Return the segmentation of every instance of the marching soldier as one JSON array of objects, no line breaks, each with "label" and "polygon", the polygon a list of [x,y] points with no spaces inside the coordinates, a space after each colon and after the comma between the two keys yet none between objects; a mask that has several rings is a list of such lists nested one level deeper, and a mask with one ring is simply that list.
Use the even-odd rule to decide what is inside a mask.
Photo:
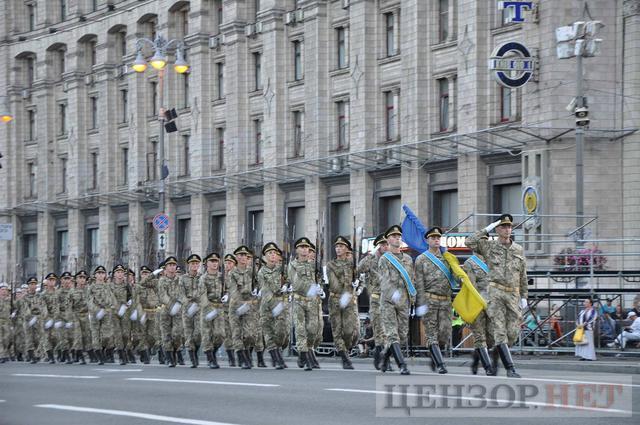
[{"label": "marching soldier", "polygon": [[9,287],[6,283],[0,283],[0,363],[4,363],[5,361],[9,361],[10,356],[11,336],[11,329],[10,325],[11,321],[11,299]]},{"label": "marching soldier", "polygon": [[120,365],[126,365],[127,361],[127,351],[130,345],[131,324],[128,309],[132,303],[130,291],[125,275],[126,271],[123,265],[117,263],[112,272],[112,279],[111,288],[116,301],[115,308],[117,309],[115,315],[112,315],[113,321],[113,330],[114,344],[120,359]]},{"label": "marching soldier", "polygon": [[318,308],[315,300],[320,289],[315,281],[315,266],[308,258],[311,243],[307,237],[301,237],[295,242],[296,256],[289,264],[288,276],[292,285],[293,297],[294,324],[296,339],[296,349],[298,353],[298,367],[304,367],[306,371],[312,371],[313,365],[309,353],[313,348],[313,339],[317,336],[318,322]]},{"label": "marching soldier", "polygon": [[113,335],[113,320],[112,316],[114,308],[116,308],[117,302],[109,285],[106,280],[107,274],[106,270],[104,266],[97,266],[93,274],[94,278],[94,282],[87,290],[87,303],[89,308],[90,318],[90,325],[93,349],[98,361],[98,365],[103,365],[106,357],[111,360],[114,346]]},{"label": "marching soldier", "polygon": [[220,256],[216,253],[211,253],[205,259],[206,270],[200,277],[200,285],[201,289],[200,304],[201,308],[200,319],[201,336],[203,349],[206,354],[209,368],[214,369],[219,369],[216,354],[218,349],[223,343],[225,339],[225,324],[227,312],[226,306],[222,301],[225,297],[228,299],[221,277],[219,268],[220,264]]},{"label": "marching soldier", "polygon": [[266,344],[266,348],[272,359],[273,366],[277,369],[285,369],[285,364],[280,347],[287,345],[290,329],[287,316],[288,294],[286,285],[282,285],[282,265],[278,265],[278,256],[283,255],[275,243],[269,242],[262,248],[262,255],[266,260],[266,264],[259,270],[257,278],[261,293],[260,308],[260,320]]},{"label": "marching soldier", "polygon": [[[498,220],[467,238],[466,245],[476,253],[483,256],[487,261],[489,268],[488,283],[488,303],[487,314],[493,325],[493,338],[500,357],[509,377],[519,377],[509,350],[509,345],[513,345],[517,340],[521,318],[521,309],[527,308],[527,299],[528,293],[526,267],[526,260],[522,246],[511,240],[513,217],[509,214],[502,214]],[[495,228],[499,239],[491,241],[487,239],[489,232]]]},{"label": "marching soldier", "polygon": [[229,360],[229,366],[234,367],[236,366],[236,358],[235,353],[233,350],[233,339],[231,333],[231,323],[229,319],[231,315],[231,308],[228,303],[229,299],[228,290],[229,286],[227,283],[226,279],[234,268],[238,265],[238,261],[233,254],[228,254],[224,256],[224,267],[223,284],[225,292],[222,302],[227,304],[226,311],[224,318],[224,346],[227,352],[227,357]]},{"label": "marching soldier", "polygon": [[126,274],[126,278],[130,296],[132,303],[129,308],[130,334],[128,357],[131,363],[135,363],[136,362],[134,353],[137,351],[141,362],[144,362],[143,356],[143,352],[140,348],[141,340],[143,339],[142,326],[140,323],[140,318],[142,314],[137,295],[138,286],[135,273],[131,268],[127,268]]},{"label": "marching soldier", "polygon": [[58,329],[59,348],[62,350],[62,357],[66,364],[73,364],[73,360],[69,351],[72,347],[73,341],[73,322],[71,308],[71,301],[70,297],[73,284],[73,278],[70,272],[63,272],[60,278],[62,286],[57,292],[58,300],[58,317],[55,323],[63,323]]},{"label": "marching soldier", "polygon": [[383,348],[385,345],[384,333],[381,320],[380,311],[380,300],[381,292],[378,268],[379,259],[387,250],[388,245],[383,233],[375,238],[373,243],[375,251],[369,255],[365,256],[360,262],[357,269],[358,275],[365,274],[365,283],[369,296],[369,314],[373,328],[375,345],[374,354],[374,364],[377,369]]},{"label": "marching soldier", "polygon": [[26,294],[28,286],[24,284],[15,289],[16,295],[15,294],[14,308],[12,315],[14,337],[14,345],[13,349],[17,360],[22,361],[26,359],[22,356],[25,354],[25,343],[24,322],[22,317],[20,314],[20,307],[23,299]]},{"label": "marching soldier", "polygon": [[[58,303],[56,290],[57,276],[55,273],[49,273],[45,278],[45,289],[40,295],[44,303],[47,307],[47,311],[48,315],[44,318],[44,329],[43,348],[48,358],[49,364],[55,364],[54,353],[58,345],[58,340],[57,329],[63,325],[61,323],[58,319],[59,315],[58,310]],[[58,358],[61,359],[61,353],[59,353]]]},{"label": "marching soldier", "polygon": [[86,364],[84,357],[83,352],[87,350],[91,362],[97,362],[96,356],[91,344],[91,335],[89,313],[89,309],[87,301],[87,281],[88,275],[83,269],[75,274],[76,287],[70,290],[70,307],[72,323],[73,339],[72,349],[74,350],[76,360],[82,364]]},{"label": "marching soldier", "polygon": [[352,251],[350,241],[339,235],[334,242],[334,246],[337,258],[327,263],[327,274],[329,282],[329,314],[334,342],[337,353],[342,359],[343,369],[354,369],[348,355],[352,348],[357,342],[359,335],[359,323],[358,318],[357,295],[353,286],[353,263],[348,259],[347,252]]},{"label": "marching soldier", "polygon": [[48,315],[47,308],[41,297],[35,292],[39,281],[34,277],[30,277],[27,282],[28,288],[27,293],[21,301],[19,314],[23,319],[25,338],[25,347],[27,351],[27,360],[32,364],[37,363],[36,351],[39,347],[41,342],[44,337],[43,325],[44,320]]},{"label": "marching soldier", "polygon": [[243,369],[251,369],[251,356],[249,350],[255,346],[255,337],[257,333],[257,321],[258,309],[256,296],[258,291],[253,286],[253,269],[250,265],[250,261],[253,261],[253,254],[249,248],[243,245],[233,252],[239,264],[231,272],[228,277],[230,312],[230,323],[232,334],[232,344],[238,356],[239,363]]},{"label": "marching soldier", "polygon": [[452,286],[455,282],[449,266],[443,257],[440,248],[442,232],[439,227],[431,227],[424,235],[428,244],[429,249],[417,257],[415,264],[415,275],[418,298],[417,302],[423,312],[426,306],[426,313],[423,318],[427,343],[432,360],[431,364],[432,370],[438,369],[438,373],[443,374],[447,373],[441,350],[450,340],[452,329]]},{"label": "marching soldier", "polygon": [[159,317],[162,307],[158,290],[158,281],[157,276],[162,272],[162,268],[152,272],[150,268],[143,265],[140,269],[140,282],[135,286],[134,295],[136,304],[139,305],[139,316],[138,321],[141,335],[139,349],[141,357],[141,361],[145,364],[150,364],[150,352],[157,348],[158,350],[158,359],[160,364],[164,364],[164,352],[160,346],[160,332]]},{"label": "marching soldier", "polygon": [[[308,358],[311,362],[313,369],[319,369],[320,367],[319,363],[316,357],[315,350],[319,347],[323,340],[324,321],[323,316],[323,301],[326,297],[322,283],[318,287],[318,292],[317,297],[312,298],[312,302],[317,305],[318,314],[317,329],[315,333],[309,341],[310,348],[308,352]],[[316,247],[312,242],[309,248],[308,262],[315,265],[316,261]],[[322,270],[317,270],[316,278],[315,282],[323,282]]]},{"label": "marching soldier", "polygon": [[192,369],[198,367],[198,354],[200,343],[200,328],[199,323],[200,315],[198,313],[200,308],[199,304],[201,295],[200,276],[198,272],[202,261],[201,257],[196,254],[191,254],[187,259],[187,273],[181,276],[179,280],[183,298],[182,303],[184,307],[182,311],[182,319],[185,344],[188,350]]},{"label": "marching soldier", "polygon": [[[493,327],[486,311],[484,309],[470,326],[474,336],[474,346],[473,361],[471,366],[471,370],[474,375],[477,374],[479,363],[481,363],[487,375],[492,376],[496,376],[496,370],[488,351],[488,347],[494,347],[493,337],[491,330]],[[470,280],[483,298],[486,300],[488,297],[487,291],[489,282],[489,270],[484,258],[480,255],[474,254],[464,262],[463,268]],[[497,351],[494,351],[497,355]]]},{"label": "marching soldier", "polygon": [[177,362],[184,366],[184,362],[181,357],[181,347],[183,343],[182,319],[183,301],[184,297],[177,272],[177,259],[171,255],[164,262],[164,268],[163,275],[159,278],[158,289],[160,299],[164,307],[160,315],[160,326],[164,350],[170,361],[168,367],[175,367]]},{"label": "marching soldier", "polygon": [[410,375],[401,351],[400,344],[406,344],[408,335],[410,311],[415,302],[416,290],[413,284],[413,263],[410,256],[401,252],[400,248],[401,244],[402,230],[400,226],[394,224],[385,232],[384,236],[388,243],[388,251],[380,257],[378,266],[380,275],[381,295],[381,305],[380,309],[383,327],[387,344],[386,350],[380,361],[379,368],[383,373],[387,371],[391,355],[393,355],[402,375]]}]

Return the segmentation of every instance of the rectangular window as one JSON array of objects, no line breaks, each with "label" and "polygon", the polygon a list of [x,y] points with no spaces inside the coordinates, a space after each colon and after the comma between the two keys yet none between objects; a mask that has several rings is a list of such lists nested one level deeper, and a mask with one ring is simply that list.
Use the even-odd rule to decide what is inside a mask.
[{"label": "rectangular window", "polygon": [[32,87],[35,77],[35,62],[34,58],[31,58],[31,57],[26,59],[26,79],[27,87]]},{"label": "rectangular window", "polygon": [[155,139],[149,142],[149,150],[146,156],[146,171],[147,181],[154,181],[157,179],[158,161],[158,143]]},{"label": "rectangular window", "polygon": [[218,63],[216,64],[217,74],[217,99],[223,99],[225,94],[224,93],[224,63]]},{"label": "rectangular window", "polygon": [[98,128],[98,98],[94,96],[93,95],[90,99],[91,116],[90,117],[90,125],[89,129],[94,130]]},{"label": "rectangular window", "polygon": [[64,50],[58,50],[56,55],[57,63],[57,73],[58,73],[57,77],[62,80],[62,76],[65,71],[66,67],[66,51]]},{"label": "rectangular window", "polygon": [[28,130],[27,134],[28,138],[28,141],[34,141],[36,136],[36,112],[33,110],[28,110],[27,115],[28,113]]},{"label": "rectangular window", "polygon": [[28,27],[29,31],[35,31],[36,21],[35,13],[36,9],[34,4],[28,4],[27,7],[28,23]]},{"label": "rectangular window", "polygon": [[261,53],[253,53],[254,69],[254,82],[255,90],[261,90],[262,88],[261,64]]},{"label": "rectangular window", "polygon": [[304,148],[303,144],[304,136],[304,111],[293,111],[293,137],[294,135],[293,144],[293,157],[300,157],[304,156]]},{"label": "rectangular window", "polygon": [[223,22],[223,0],[214,0],[215,20],[215,28],[214,34],[219,34],[220,32],[220,28]]},{"label": "rectangular window", "polygon": [[56,266],[57,274],[68,270],[69,243],[68,238],[68,230],[61,230],[56,232]]},{"label": "rectangular window", "polygon": [[154,82],[150,82],[150,101],[151,115],[154,116],[158,115],[158,103],[157,82],[153,81]]},{"label": "rectangular window", "polygon": [[225,131],[224,127],[220,127],[216,129],[217,147],[217,170],[224,170],[225,168],[224,144]]},{"label": "rectangular window", "polygon": [[336,29],[337,54],[337,67],[340,69],[347,67],[347,50],[346,29],[342,27]]},{"label": "rectangular window", "polygon": [[332,202],[330,209],[331,218],[330,239],[332,242],[339,235],[348,237],[352,231],[353,216],[351,212],[350,201],[344,202]]},{"label": "rectangular window", "polygon": [[59,8],[60,14],[60,20],[61,22],[66,20],[67,16],[67,4],[66,0],[59,0],[60,10]]},{"label": "rectangular window", "polygon": [[190,175],[189,151],[190,135],[182,135],[182,154],[181,175],[186,176]]},{"label": "rectangular window", "polygon": [[95,190],[98,188],[98,154],[97,152],[93,152],[92,154],[91,152],[91,184],[90,189]]},{"label": "rectangular window", "polygon": [[439,100],[439,130],[442,132],[449,130],[449,83],[447,78],[443,78],[438,80]]},{"label": "rectangular window", "polygon": [[437,191],[433,192],[433,218],[435,224],[448,229],[458,223],[458,195],[457,190],[444,190],[442,191]]},{"label": "rectangular window", "polygon": [[30,198],[35,198],[37,195],[37,165],[31,162],[27,164],[28,178],[28,193]]},{"label": "rectangular window", "polygon": [[387,196],[379,198],[378,227],[378,231],[382,232],[389,228],[390,226],[401,222],[401,214],[402,208],[401,195],[395,196]]},{"label": "rectangular window", "polygon": [[303,75],[302,51],[303,46],[302,45],[302,41],[298,40],[293,41],[294,65],[294,80],[297,81],[302,80],[304,76]]},{"label": "rectangular window", "polygon": [[384,93],[385,103],[385,119],[386,141],[395,141],[398,137],[398,93],[390,91]]},{"label": "rectangular window", "polygon": [[512,213],[521,209],[522,186],[519,182],[515,184],[505,184],[493,186],[493,196],[494,214]]},{"label": "rectangular window", "polygon": [[127,148],[122,148],[122,167],[121,174],[122,178],[121,179],[122,185],[128,185],[129,160],[129,149]]},{"label": "rectangular window", "polygon": [[348,135],[348,101],[339,101],[335,103],[336,107],[336,118],[337,150],[347,149],[349,144]]},{"label": "rectangular window", "polygon": [[177,220],[176,245],[176,252],[178,256],[178,260],[181,262],[189,256],[191,252],[190,242],[190,218],[186,218]]},{"label": "rectangular window", "polygon": [[254,127],[254,138],[255,148],[254,146],[255,152],[255,164],[262,164],[263,160],[263,141],[261,129],[262,123],[261,119],[257,119],[253,121]]},{"label": "rectangular window", "polygon": [[98,0],[92,0],[91,4],[92,6],[92,10],[93,12],[97,11],[98,5]]},{"label": "rectangular window", "polygon": [[286,230],[288,233],[288,238],[290,242],[290,246],[287,247],[287,249],[292,250],[293,242],[305,235],[305,207],[291,207],[287,209],[287,215],[285,218],[285,227],[289,226]]},{"label": "rectangular window", "polygon": [[182,29],[181,27],[182,33],[182,37],[185,37],[188,33],[189,35],[189,19],[188,15],[189,11],[188,9],[181,11],[180,15],[181,19]]},{"label": "rectangular window", "polygon": [[182,80],[183,84],[182,97],[182,107],[185,108],[189,107],[190,85],[189,74],[188,72],[181,75]]},{"label": "rectangular window", "polygon": [[37,234],[24,234],[22,238],[23,268],[24,274],[27,276],[32,276],[37,273],[38,259],[38,253]]},{"label": "rectangular window", "polygon": [[120,32],[119,34],[118,32],[119,56],[121,57],[125,56],[127,53],[127,49],[126,32]]},{"label": "rectangular window", "polygon": [[449,34],[449,0],[439,0],[439,41],[444,42],[448,40]]},{"label": "rectangular window", "polygon": [[58,135],[65,135],[67,130],[66,127],[66,104],[59,104],[58,107]]},{"label": "rectangular window", "polygon": [[386,37],[385,41],[386,43],[386,56],[393,56],[397,54],[396,45],[395,22],[395,17],[394,13],[386,13],[384,16],[385,23]]},{"label": "rectangular window", "polygon": [[210,231],[209,244],[208,248],[209,252],[218,252],[222,257],[225,246],[225,240],[226,228],[225,230],[226,222],[226,215],[215,215],[211,216],[210,225]]},{"label": "rectangular window", "polygon": [[67,191],[67,162],[68,162],[67,158],[60,158],[60,168],[61,172],[60,176],[61,180],[61,193],[66,193]]},{"label": "rectangular window", "polygon": [[90,66],[92,67],[96,65],[97,63],[97,41],[93,40],[88,43],[90,62]]},{"label": "rectangular window", "polygon": [[256,211],[249,211],[247,224],[248,246],[253,249],[259,250],[262,244],[263,226],[263,222],[264,214],[262,210]]},{"label": "rectangular window", "polygon": [[128,121],[128,90],[124,89],[120,91],[120,105],[121,103],[120,110],[121,112],[120,123],[127,123]]},{"label": "rectangular window", "polygon": [[117,227],[116,234],[116,253],[117,257],[116,262],[123,264],[129,264],[129,246],[128,235],[129,225],[121,225]]},{"label": "rectangular window", "polygon": [[512,100],[511,93],[512,93],[511,89],[506,87],[500,86],[500,122],[506,122],[512,120]]},{"label": "rectangular window", "polygon": [[99,264],[99,228],[88,228],[86,231],[86,269],[91,270]]}]

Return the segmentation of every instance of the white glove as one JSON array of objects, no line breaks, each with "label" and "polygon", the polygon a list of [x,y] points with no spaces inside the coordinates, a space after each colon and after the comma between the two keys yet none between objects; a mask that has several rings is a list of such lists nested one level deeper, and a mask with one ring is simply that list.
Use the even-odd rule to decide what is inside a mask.
[{"label": "white glove", "polygon": [[218,310],[215,308],[205,315],[205,320],[208,322],[212,321],[218,314]]},{"label": "white glove", "polygon": [[415,317],[415,307],[413,306],[411,306],[410,315],[411,318]]},{"label": "white glove", "polygon": [[121,304],[121,305],[117,313],[117,314],[119,317],[123,317],[126,312],[127,308],[128,307],[124,304]]},{"label": "white glove", "polygon": [[527,300],[528,299],[522,298],[521,297],[520,303],[520,307],[522,310],[526,309],[528,305]]},{"label": "white glove", "polygon": [[147,320],[147,316],[146,313],[143,313],[140,319],[140,323],[144,325],[145,324]]},{"label": "white glove", "polygon": [[130,316],[130,320],[135,321],[137,321],[138,317],[138,312],[136,308]]},{"label": "white glove", "polygon": [[359,279],[355,279],[352,283],[353,288],[357,288],[358,287],[360,283]]},{"label": "white glove", "polygon": [[248,304],[247,303],[243,303],[241,306],[236,309],[236,313],[238,316],[242,316],[248,312],[250,308]]},{"label": "white glove", "polygon": [[293,292],[293,288],[292,285],[289,285],[287,290],[290,294],[291,293]]},{"label": "white glove", "polygon": [[228,295],[226,294],[221,297],[221,302],[223,303],[227,303],[228,301]]},{"label": "white glove", "polygon": [[326,295],[323,289],[321,288],[319,293],[319,297],[322,299],[325,299],[326,297]]},{"label": "white glove", "polygon": [[421,305],[416,308],[416,313],[415,311],[416,316],[421,317],[425,315],[428,311],[428,306],[426,305]]},{"label": "white glove", "polygon": [[163,270],[164,269],[160,268],[155,270],[152,272],[153,275],[157,277]]},{"label": "white glove", "polygon": [[306,296],[311,298],[316,296],[318,287],[317,285],[311,285],[309,289],[306,294]]},{"label": "white glove", "polygon": [[258,296],[258,290],[255,288],[254,288],[251,293],[252,296]]},{"label": "white glove", "polygon": [[351,300],[352,296],[352,294],[348,292],[346,292],[342,294],[340,298],[339,304],[342,309],[346,308]]},{"label": "white glove", "polygon": [[169,313],[171,317],[172,316],[175,316],[180,310],[182,306],[180,302],[175,302],[172,306]]},{"label": "white glove", "polygon": [[496,220],[496,221],[490,224],[483,229],[488,233],[490,232],[498,226],[500,222],[500,220]]},{"label": "white glove", "polygon": [[281,293],[285,293],[289,290],[288,289],[287,285],[282,285],[281,289],[280,287],[280,291]]},{"label": "white glove", "polygon": [[284,308],[284,304],[283,302],[279,302],[272,310],[272,315],[274,318],[277,317],[283,312]]},{"label": "white glove", "polygon": [[132,302],[132,301],[133,300],[129,299],[126,304],[128,308],[130,305],[131,307]]},{"label": "white glove", "polygon": [[199,306],[195,303],[191,303],[188,308],[187,311],[187,316],[191,318],[191,316],[192,318],[199,309]]},{"label": "white glove", "polygon": [[47,329],[51,328],[53,325],[53,321],[54,320],[50,319],[46,322],[45,323],[44,328]]},{"label": "white glove", "polygon": [[16,316],[16,312],[14,312],[16,311],[12,312],[10,317],[13,318],[17,317]]},{"label": "white glove", "polygon": [[63,322],[61,321],[56,321],[54,324],[54,328],[57,329],[59,329],[63,327]]},{"label": "white glove", "polygon": [[68,329],[72,329],[73,327],[73,322],[66,322],[65,324],[65,328]]},{"label": "white glove", "polygon": [[101,308],[96,314],[96,319],[98,320],[102,320],[105,315],[106,314],[104,309]]},{"label": "white glove", "polygon": [[392,294],[391,299],[391,300],[394,304],[398,304],[399,303],[401,299],[401,295],[399,291],[397,290]]},{"label": "white glove", "polygon": [[261,298],[262,295],[261,290],[262,289],[258,290],[257,297],[260,298]]},{"label": "white glove", "polygon": [[33,316],[29,321],[28,323],[29,327],[33,327],[35,325],[37,321],[37,317],[35,316]]},{"label": "white glove", "polygon": [[358,287],[356,291],[356,295],[359,296],[360,296],[363,291],[363,287]]}]

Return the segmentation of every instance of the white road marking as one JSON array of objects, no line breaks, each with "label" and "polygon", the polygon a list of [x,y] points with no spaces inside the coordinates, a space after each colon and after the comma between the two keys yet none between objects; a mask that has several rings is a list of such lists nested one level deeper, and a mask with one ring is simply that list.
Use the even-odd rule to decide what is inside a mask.
[{"label": "white road marking", "polygon": [[[626,414],[633,415],[632,411],[616,409],[611,409],[592,407],[577,406],[554,404],[531,401],[518,401],[519,405],[523,404],[527,405],[545,407],[590,411],[604,413],[611,413]],[[356,393],[375,394],[388,395],[389,393],[385,391],[336,388],[324,388],[328,391],[341,392]],[[434,394],[429,394],[429,398],[440,398],[465,400],[477,402],[479,400],[475,397],[455,396],[456,395],[446,396]],[[392,392],[391,395],[414,397],[425,397],[425,394]],[[514,400],[491,399],[487,398],[486,401],[491,402],[507,404],[512,404]]]},{"label": "white road marking", "polygon": [[2,403],[6,402],[6,400],[0,400],[0,403]]},{"label": "white road marking", "polygon": [[105,369],[95,368],[97,369],[92,369],[96,371],[109,372],[142,372],[142,369]]},{"label": "white road marking", "polygon": [[220,385],[243,386],[266,387],[280,387],[280,384],[272,384],[250,383],[237,382],[227,381],[216,381],[194,380],[168,379],[160,378],[126,378],[126,380],[133,381],[144,381],[157,382],[180,383],[190,383],[199,384]]},{"label": "white road marking", "polygon": [[28,377],[32,377],[55,378],[60,378],[81,379],[99,379],[99,376],[77,375],[65,375],[45,374],[34,374],[16,373],[11,376]]},{"label": "white road marking", "polygon": [[194,425],[233,425],[233,424],[218,422],[202,420],[182,418],[143,413],[130,411],[105,409],[100,409],[77,406],[51,404],[34,405],[36,407],[68,411],[103,414],[107,415],[131,417],[157,421]]}]

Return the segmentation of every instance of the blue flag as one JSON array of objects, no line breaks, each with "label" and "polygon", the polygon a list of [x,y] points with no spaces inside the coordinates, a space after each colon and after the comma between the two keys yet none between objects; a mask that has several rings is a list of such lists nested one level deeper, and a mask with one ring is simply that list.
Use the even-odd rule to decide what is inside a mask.
[{"label": "blue flag", "polygon": [[420,253],[425,251],[429,248],[424,237],[426,229],[420,220],[405,203],[402,207],[406,215],[406,216],[402,224],[402,238],[407,245],[414,250]]}]

